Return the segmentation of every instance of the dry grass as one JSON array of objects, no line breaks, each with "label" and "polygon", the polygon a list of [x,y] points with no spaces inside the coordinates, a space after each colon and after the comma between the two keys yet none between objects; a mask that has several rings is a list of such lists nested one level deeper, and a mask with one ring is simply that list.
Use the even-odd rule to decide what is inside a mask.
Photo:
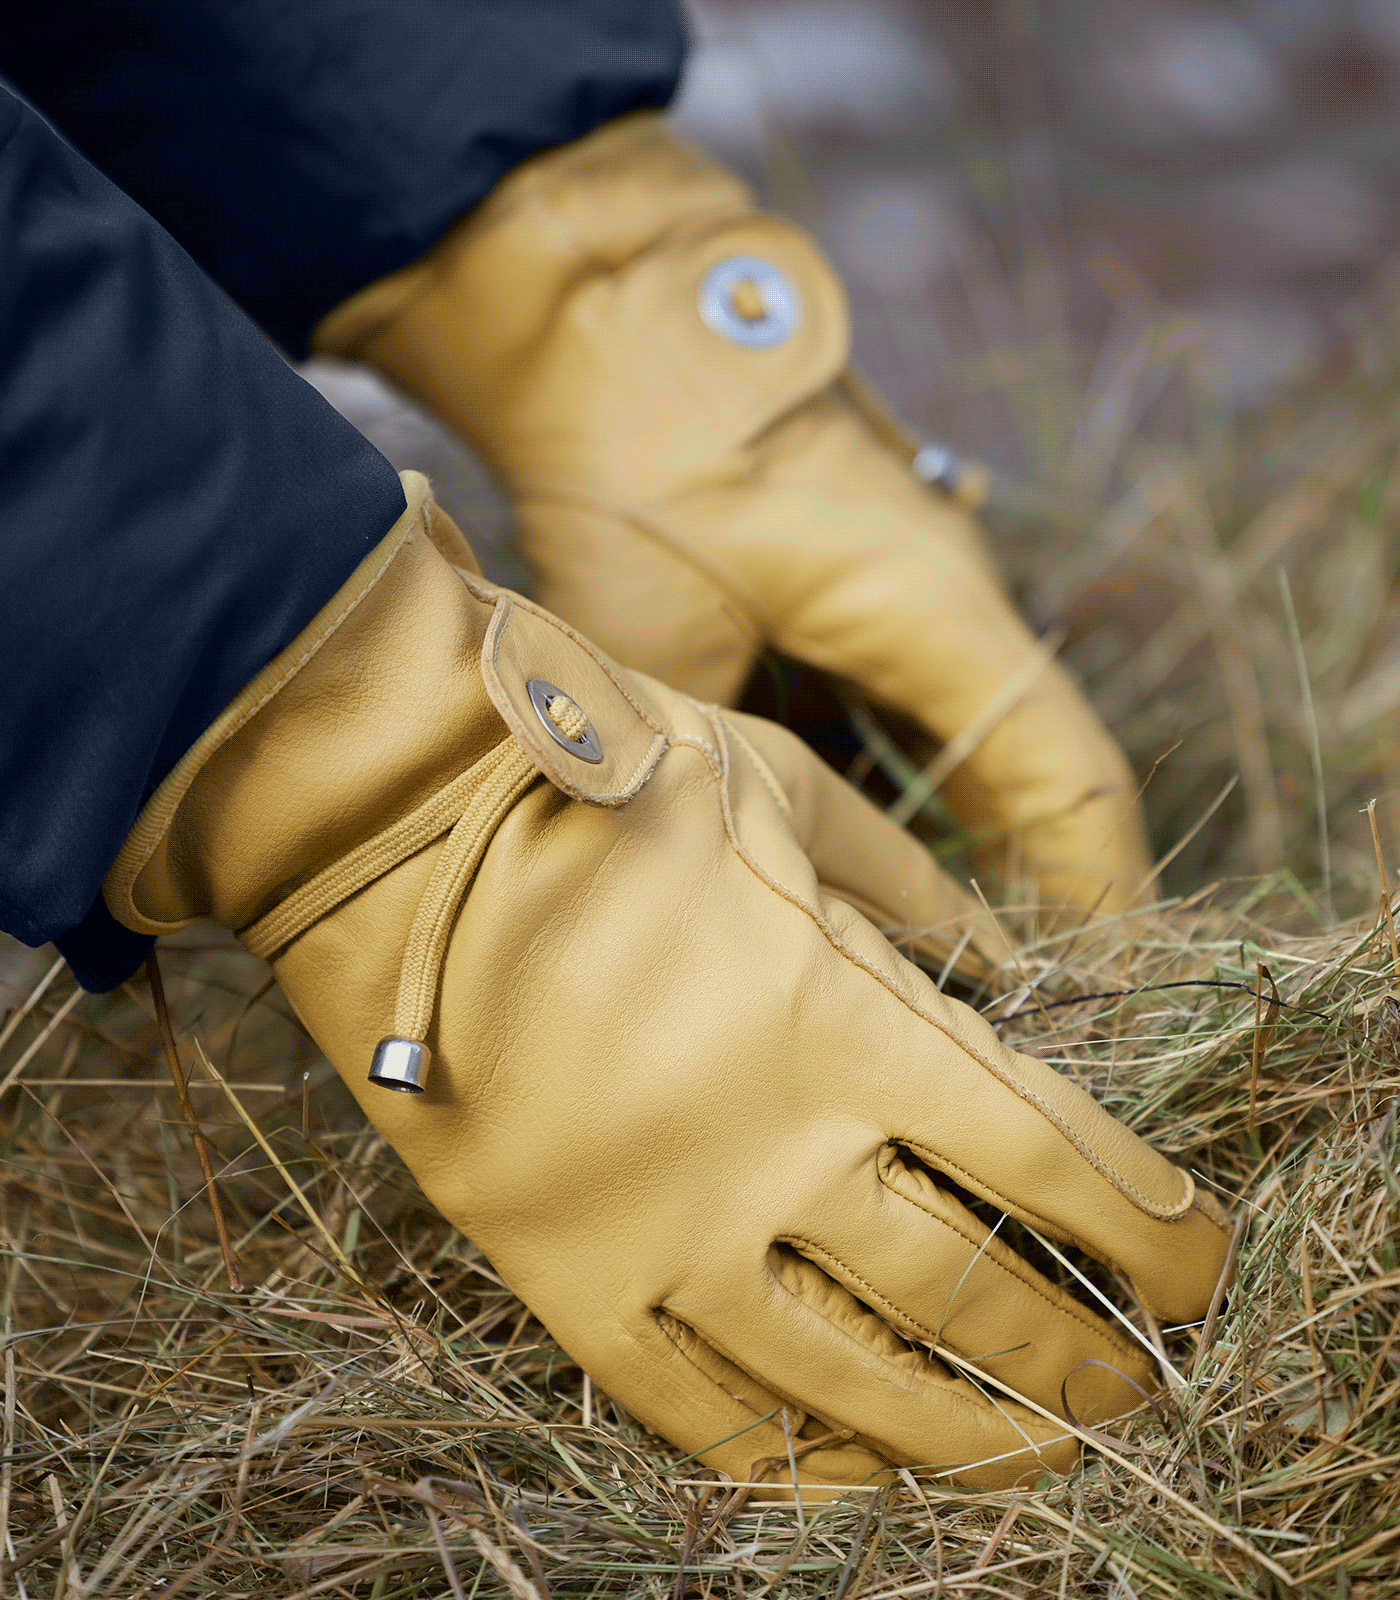
[{"label": "dry grass", "polygon": [[1372,837],[1362,809],[1377,796],[1386,837],[1400,839],[1400,542],[1400,429],[1400,284],[1380,283],[1329,360],[1312,378],[1253,418],[1238,419],[1211,398],[1208,347],[1189,319],[1126,310],[1084,375],[1054,362],[1011,369],[1024,389],[1046,391],[1036,416],[1051,419],[1025,446],[1029,483],[1005,486],[992,518],[1006,565],[1018,576],[1023,603],[1041,626],[1067,634],[1069,657],[1149,784],[1145,795],[1155,838],[1165,847],[1188,834],[1230,777],[1239,787],[1177,859],[1167,886],[1186,892],[1213,876],[1260,878],[1287,872],[1310,887],[1314,919],[1374,909],[1376,884]]},{"label": "dry grass", "polygon": [[[1400,477],[1390,321],[1378,310],[1319,382],[1244,428],[1216,414],[1193,391],[1190,330],[1150,318],[1066,400],[1061,368],[1029,368],[1053,419],[1023,486],[1004,495],[995,527],[1033,612],[1070,633],[1069,649],[1145,772],[1158,841],[1184,839],[1233,775],[1242,780],[1173,863],[1173,903],[1070,935],[1042,935],[1029,915],[1007,920],[1020,960],[1012,986],[976,998],[1009,1041],[1044,1054],[1219,1191],[1243,1219],[1237,1291],[1207,1328],[1156,1329],[1125,1294],[1120,1304],[1172,1372],[1157,1404],[1111,1429],[1070,1478],[1014,1495],[963,1494],[914,1471],[874,1496],[818,1508],[734,1503],[586,1383],[367,1128],[254,959],[205,932],[172,942],[162,961],[194,1110],[212,1145],[242,1292],[232,1292],[144,981],[102,998],[76,996],[65,972],[39,993],[50,957],[5,946],[0,1054],[5,1348],[0,1591],[34,1597],[559,1595],[1030,1596],[1400,1595],[1400,1101],[1400,994],[1365,803],[1379,794],[1382,845],[1398,841],[1393,729],[1400,692],[1395,526]],[[1030,407],[1025,368],[1006,381]]]},{"label": "dry grass", "polygon": [[[1013,1496],[961,1494],[915,1472],[874,1498],[795,1513],[791,1506],[725,1508],[723,1496],[584,1383],[471,1247],[426,1206],[396,1159],[350,1114],[341,1089],[288,1017],[259,964],[234,948],[188,942],[167,951],[164,967],[201,1124],[221,1155],[221,1190],[245,1293],[230,1292],[194,1152],[164,1067],[145,984],[68,1008],[63,975],[6,1042],[9,1067],[30,1054],[5,1110],[5,1452],[0,1506],[10,1591],[33,1596],[556,1594],[1053,1595],[1395,1594],[1400,1527],[1400,1276],[1396,1042],[1400,1023],[1388,934],[1367,925],[1307,938],[1272,935],[1255,914],[1200,901],[1190,908],[1022,945],[1025,981],[988,1005],[1007,1037],[1050,1058],[1230,1199],[1246,1216],[1237,1293],[1210,1329],[1158,1330],[1124,1303],[1175,1371],[1157,1406],[1116,1427],[1071,1478]],[[1262,959],[1285,1001],[1271,1025],[1249,993]]]}]

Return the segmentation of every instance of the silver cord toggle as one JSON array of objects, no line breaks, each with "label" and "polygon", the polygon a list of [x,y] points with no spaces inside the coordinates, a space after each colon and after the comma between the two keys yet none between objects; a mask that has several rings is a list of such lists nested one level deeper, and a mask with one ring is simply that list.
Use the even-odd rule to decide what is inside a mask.
[{"label": "silver cord toggle", "polygon": [[802,299],[796,286],[788,276],[770,262],[756,256],[738,255],[722,259],[706,272],[698,292],[698,312],[708,328],[732,342],[752,348],[766,348],[783,342],[798,328],[802,315]]}]

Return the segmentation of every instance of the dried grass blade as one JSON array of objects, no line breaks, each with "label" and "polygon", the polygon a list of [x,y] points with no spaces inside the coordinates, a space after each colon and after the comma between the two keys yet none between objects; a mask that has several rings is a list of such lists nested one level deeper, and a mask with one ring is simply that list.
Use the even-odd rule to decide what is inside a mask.
[{"label": "dried grass blade", "polygon": [[1295,605],[1286,569],[1279,566],[1278,579],[1304,712],[1313,780],[1318,833],[1319,856],[1323,883],[1323,898],[1329,921],[1336,920],[1332,897],[1332,866],[1325,779],[1316,711],[1309,672]]},{"label": "dried grass blade", "polygon": [[[1247,1127],[1250,1132],[1255,1131],[1258,1087],[1267,1043],[1280,1012],[1281,998],[1270,968],[1261,960],[1256,963],[1254,1031],[1252,1040]],[[1267,979],[1270,995],[1266,1011],[1263,998],[1263,986]]]},{"label": "dried grass blade", "polygon": [[146,969],[167,1064],[197,1153],[205,1183],[205,1188],[230,1289],[235,1293],[241,1292],[242,1285],[226,1224],[206,1141],[189,1096],[187,1084],[179,1063],[175,1038],[155,948],[147,956]]},{"label": "dried grass blade", "polygon": [[1102,1455],[1178,1508],[1189,1518],[1197,1522],[1225,1541],[1286,1586],[1291,1586],[1294,1580],[1284,1568],[1249,1542],[1244,1536],[1187,1499],[1156,1476],[1133,1462],[1117,1450],[1087,1437],[1083,1430],[1070,1424],[1031,1398],[1022,1394],[966,1360],[959,1354],[941,1345],[934,1347],[938,1356],[979,1383],[995,1388],[1028,1409],[1099,1451]]},{"label": "dried grass blade", "polygon": [[200,1062],[216,1084],[220,1087],[242,1122],[298,1201],[308,1220],[320,1235],[334,1258],[350,1281],[358,1284],[359,1279],[340,1244],[325,1226],[324,1221],[255,1122],[248,1114],[238,1097],[196,1040],[195,1047]]},{"label": "dried grass blade", "polygon": [[22,1021],[42,998],[58,975],[64,970],[66,963],[63,957],[58,957],[0,1030],[0,1049],[4,1046],[12,1036]]},{"label": "dried grass blade", "polygon": [[34,1058],[57,1029],[84,996],[84,991],[76,989],[55,1011],[41,1030],[24,1051],[0,1083],[0,1095],[4,1094],[14,1084],[25,1067]]}]

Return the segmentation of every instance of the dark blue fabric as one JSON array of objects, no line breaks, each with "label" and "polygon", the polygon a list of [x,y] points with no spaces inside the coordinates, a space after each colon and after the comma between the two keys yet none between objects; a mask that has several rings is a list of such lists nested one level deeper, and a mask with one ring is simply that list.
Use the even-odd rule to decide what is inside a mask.
[{"label": "dark blue fabric", "polygon": [[32,945],[56,939],[86,988],[110,987],[137,965],[148,943],[120,930],[98,903],[99,886],[146,797],[227,703],[306,624],[400,516],[405,501],[391,466],[299,377],[155,222],[76,153],[0,80],[0,927]]},{"label": "dark blue fabric", "polygon": [[6,74],[88,157],[145,207],[260,324],[295,355],[303,352],[314,323],[349,294],[422,254],[527,155],[576,138],[617,114],[667,102],[680,73],[686,43],[677,0],[39,0],[0,0],[0,73]]}]

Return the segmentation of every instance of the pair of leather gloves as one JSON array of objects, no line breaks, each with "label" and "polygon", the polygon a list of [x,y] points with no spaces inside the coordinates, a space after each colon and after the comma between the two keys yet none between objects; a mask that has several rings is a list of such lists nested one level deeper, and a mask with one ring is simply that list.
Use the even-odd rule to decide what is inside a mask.
[{"label": "pair of leather gloves", "polygon": [[946,792],[975,829],[1018,833],[1047,900],[1122,905],[1148,876],[1129,768],[1087,705],[1006,604],[966,510],[914,475],[915,448],[850,378],[841,287],[803,233],[757,210],[743,185],[639,115],[525,165],[424,260],[363,292],[322,324],[320,347],[369,362],[460,430],[509,485],[543,605],[490,586],[420,478],[406,473],[407,513],[316,619],[205,732],[141,815],[105,885],[109,908],[129,928],[160,933],[212,916],[268,958],[295,1009],[424,1188],[605,1390],[682,1449],[742,1479],[761,1460],[816,1486],[870,1482],[893,1464],[932,1464],[969,1485],[1002,1486],[1068,1466],[1078,1449],[1061,1416],[1091,1421],[1131,1408],[1153,1378],[1141,1348],[994,1237],[967,1202],[973,1196],[1124,1273],[1157,1316],[1185,1322],[1204,1313],[1226,1259],[1222,1213],[1192,1182],[1044,1064],[1006,1049],[977,1014],[943,994],[878,931],[912,929],[929,950],[998,951],[985,915],[908,836],[780,727],[726,709],[767,646],[850,680],[941,742],[980,731]]}]

